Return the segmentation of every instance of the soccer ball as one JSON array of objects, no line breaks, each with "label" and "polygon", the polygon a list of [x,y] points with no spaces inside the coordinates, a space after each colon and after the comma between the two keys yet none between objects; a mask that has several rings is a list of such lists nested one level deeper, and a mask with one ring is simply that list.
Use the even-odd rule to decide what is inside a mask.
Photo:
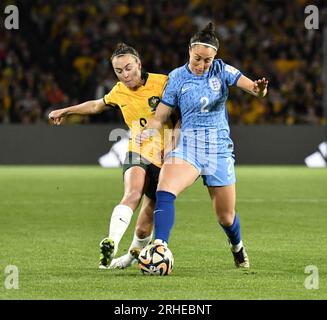
[{"label": "soccer ball", "polygon": [[170,274],[173,268],[174,263],[174,259],[172,253],[169,248],[163,245],[159,244],[149,244],[141,250],[138,259],[138,267],[144,275],[157,275],[162,276]]}]

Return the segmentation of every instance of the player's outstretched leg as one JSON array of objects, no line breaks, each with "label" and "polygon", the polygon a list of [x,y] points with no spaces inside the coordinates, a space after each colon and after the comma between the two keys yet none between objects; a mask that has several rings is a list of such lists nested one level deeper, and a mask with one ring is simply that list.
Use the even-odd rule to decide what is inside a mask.
[{"label": "player's outstretched leg", "polygon": [[235,266],[238,268],[242,268],[247,269],[251,266],[250,265],[249,259],[242,241],[241,241],[239,245],[241,247],[238,251],[234,251],[233,247],[231,244],[231,249],[234,259]]},{"label": "player's outstretched leg", "polygon": [[136,234],[134,234],[134,237],[132,242],[128,251],[129,252],[122,256],[112,260],[110,264],[110,269],[122,269],[126,268],[130,266],[137,261],[137,259],[142,248],[146,246],[146,245],[150,243],[152,236],[152,234],[149,236],[143,239],[138,238]]},{"label": "player's outstretched leg", "polygon": [[[137,220],[133,239],[129,248],[128,252],[124,255],[116,259],[113,259],[110,265],[110,269],[123,269],[128,267],[133,264],[138,259],[139,253],[144,247],[150,243],[152,237],[153,221],[153,213],[155,206],[155,199],[153,196],[149,197],[149,195],[145,194],[143,200],[141,209]],[[155,186],[156,189],[156,183]]]},{"label": "player's outstretched leg", "polygon": [[[219,187],[208,187],[209,193],[213,202],[213,206],[214,206],[219,223],[222,228],[227,236],[230,245],[231,251],[233,255],[235,266],[239,268],[246,268],[246,269],[250,267],[249,259],[244,247],[241,236],[241,228],[239,218],[234,208],[235,208],[236,193],[235,192],[235,183],[230,185]],[[224,163],[221,165],[225,165],[225,161]],[[213,181],[210,181],[211,184]]]},{"label": "player's outstretched leg", "polygon": [[227,227],[222,225],[221,225],[225,232],[228,238],[228,241],[230,245],[231,251],[233,255],[235,266],[239,268],[249,268],[250,266],[249,259],[244,247],[241,237],[240,224],[239,219],[237,214],[235,214],[234,220],[232,225]]},{"label": "player's outstretched leg", "polygon": [[133,213],[133,210],[129,207],[125,205],[119,204],[114,209],[111,217],[109,231],[109,236],[103,239],[100,243],[100,255],[99,268],[105,269],[109,268],[111,261],[117,253],[119,243],[129,224]]},{"label": "player's outstretched leg", "polygon": [[161,240],[168,244],[169,236],[174,224],[175,216],[175,212],[174,203],[176,196],[169,192],[159,190],[156,193],[156,199],[157,197],[156,206],[154,212],[154,220],[155,236],[155,240]]}]

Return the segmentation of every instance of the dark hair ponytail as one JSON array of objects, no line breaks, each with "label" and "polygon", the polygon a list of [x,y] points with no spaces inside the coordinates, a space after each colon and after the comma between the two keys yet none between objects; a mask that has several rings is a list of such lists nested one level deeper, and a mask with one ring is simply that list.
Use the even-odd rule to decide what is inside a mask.
[{"label": "dark hair ponytail", "polygon": [[194,34],[190,40],[189,46],[191,47],[193,44],[198,42],[200,43],[204,43],[210,45],[214,47],[218,50],[219,48],[219,41],[215,33],[215,28],[212,22],[210,22],[201,30]]},{"label": "dark hair ponytail", "polygon": [[130,54],[136,57],[136,58],[140,59],[140,55],[139,54],[133,47],[129,46],[126,44],[122,42],[120,43],[118,43],[111,57],[111,61],[112,61],[114,57],[127,54]]}]

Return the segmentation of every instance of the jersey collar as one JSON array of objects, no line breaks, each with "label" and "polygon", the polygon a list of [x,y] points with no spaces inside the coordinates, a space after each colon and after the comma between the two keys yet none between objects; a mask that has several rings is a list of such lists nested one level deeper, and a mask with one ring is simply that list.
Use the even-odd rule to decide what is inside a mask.
[{"label": "jersey collar", "polygon": [[148,72],[147,72],[143,69],[142,68],[141,75],[141,79],[145,81],[144,82],[143,86],[145,86],[147,82],[149,76]]}]

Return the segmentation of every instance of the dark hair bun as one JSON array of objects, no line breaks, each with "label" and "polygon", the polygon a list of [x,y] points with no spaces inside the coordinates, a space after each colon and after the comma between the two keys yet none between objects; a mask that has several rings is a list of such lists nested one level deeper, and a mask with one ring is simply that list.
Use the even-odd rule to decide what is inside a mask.
[{"label": "dark hair bun", "polygon": [[202,31],[203,32],[211,33],[215,33],[215,28],[212,22],[209,22]]},{"label": "dark hair bun", "polygon": [[209,22],[203,29],[194,34],[192,38],[190,40],[189,46],[191,47],[193,42],[194,43],[197,42],[206,43],[210,45],[215,47],[218,51],[219,45],[219,41],[215,33],[215,28],[213,23],[211,22]]},{"label": "dark hair bun", "polygon": [[133,47],[129,46],[126,44],[122,42],[118,43],[111,57],[111,61],[112,61],[114,57],[123,55],[128,54],[130,54],[140,59],[140,55],[139,54]]}]

